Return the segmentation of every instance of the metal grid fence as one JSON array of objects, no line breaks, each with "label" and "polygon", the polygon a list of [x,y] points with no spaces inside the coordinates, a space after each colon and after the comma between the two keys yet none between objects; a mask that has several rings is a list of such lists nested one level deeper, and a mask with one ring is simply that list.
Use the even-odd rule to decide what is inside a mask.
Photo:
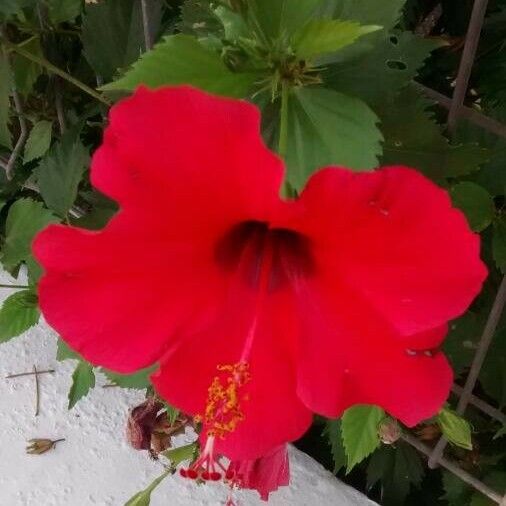
[{"label": "metal grid fence", "polygon": [[[456,80],[454,93],[451,99],[434,90],[420,86],[423,92],[442,106],[449,109],[448,122],[448,131],[453,134],[459,120],[464,118],[485,129],[499,136],[506,138],[506,126],[474,109],[465,106],[464,102],[467,92],[488,5],[488,0],[475,0],[466,37],[465,44]],[[459,397],[457,412],[462,415],[470,404],[506,425],[506,416],[499,410],[473,395],[473,391],[490,345],[498,325],[506,303],[506,275],[502,280],[482,334],[467,378],[463,388],[455,384],[452,390]],[[484,483],[464,470],[454,462],[445,458],[443,454],[447,444],[447,439],[443,435],[437,443],[434,448],[430,448],[411,434],[404,434],[403,439],[423,454],[427,456],[429,468],[434,468],[440,465],[448,470],[501,506],[506,506],[506,493],[493,490]]]}]

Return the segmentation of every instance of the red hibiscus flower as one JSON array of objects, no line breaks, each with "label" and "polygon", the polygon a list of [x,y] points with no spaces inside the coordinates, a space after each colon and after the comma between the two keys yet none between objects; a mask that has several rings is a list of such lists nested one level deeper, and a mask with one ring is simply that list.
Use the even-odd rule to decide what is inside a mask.
[{"label": "red hibiscus flower", "polygon": [[299,198],[287,202],[278,197],[283,176],[283,162],[263,145],[259,132],[259,115],[256,107],[244,102],[214,97],[189,87],[141,89],[112,108],[103,143],[92,158],[91,181],[96,188],[118,202],[121,209],[102,231],[90,231],[62,225],[50,226],[35,239],[34,252],[46,271],[39,288],[40,305],[46,318],[68,344],[92,363],[127,374],[157,362],[161,366],[152,378],[158,393],[173,405],[202,419],[203,452],[188,473],[218,478],[223,469],[215,455],[225,455],[233,460],[253,460],[302,435],[312,421],[312,411],[333,418],[355,403],[378,404],[409,426],[436,413],[448,395],[453,372],[439,349],[449,320],[461,314],[479,291],[487,272],[479,257],[479,238],[470,231],[462,212],[452,208],[448,194],[412,169],[391,166],[371,173],[354,173],[344,168],[326,168],[313,175]]}]

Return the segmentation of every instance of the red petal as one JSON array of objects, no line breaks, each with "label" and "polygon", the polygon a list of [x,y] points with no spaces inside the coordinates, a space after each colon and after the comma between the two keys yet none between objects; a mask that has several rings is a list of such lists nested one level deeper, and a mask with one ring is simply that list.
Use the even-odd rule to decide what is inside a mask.
[{"label": "red petal", "polygon": [[[312,417],[308,409],[303,406],[296,394],[295,373],[293,359],[293,328],[290,324],[290,309],[284,294],[271,295],[267,306],[258,317],[256,331],[249,361],[250,365],[251,381],[244,386],[243,392],[249,397],[242,404],[245,419],[239,423],[235,431],[216,441],[217,452],[236,460],[251,460],[266,454],[275,446],[299,438],[310,425]],[[190,338],[185,338],[184,343],[167,354],[161,362],[161,370],[151,377],[160,395],[185,412],[195,415],[204,413],[208,389],[217,372],[217,365],[238,363],[253,316],[252,311],[254,304],[248,304],[248,298],[238,298],[234,295],[218,321],[212,326]]]},{"label": "red petal", "polygon": [[63,227],[52,227],[40,234],[34,244],[34,253],[47,271],[40,285],[41,308],[47,320],[68,343],[93,363],[123,372],[131,371],[157,360],[165,349],[174,344],[176,330],[190,332],[205,320],[222,298],[226,280],[215,260],[216,244],[233,225],[252,218],[268,220],[282,204],[278,196],[283,171],[281,161],[265,148],[259,134],[259,115],[257,109],[247,103],[214,97],[187,86],[150,91],[143,88],[113,107],[102,147],[94,154],[92,165],[92,181],[97,188],[119,201],[122,210],[102,232],[92,232]]},{"label": "red petal", "polygon": [[[402,337],[393,328],[370,313],[364,311],[359,299],[343,291],[338,311],[334,311],[335,298],[330,306],[321,298],[317,298],[314,287],[300,292],[301,300],[299,311],[303,324],[300,348],[298,387],[299,396],[310,409],[329,417],[339,417],[345,409],[355,404],[377,404],[407,425],[411,426],[436,414],[448,396],[453,377],[451,369],[444,355],[436,350],[408,349]],[[436,345],[442,341],[447,327],[444,326],[419,336],[411,336],[411,345]],[[317,294],[324,295],[324,290],[319,287]]]},{"label": "red petal", "polygon": [[389,167],[370,173],[354,173],[346,169],[328,168],[317,173],[312,177],[298,202],[301,221],[297,228],[312,239],[316,263],[322,275],[338,286],[345,285],[364,299],[366,305],[360,308],[365,319],[371,308],[377,311],[404,335],[419,333],[444,324],[462,313],[479,292],[487,271],[479,256],[479,236],[472,233],[462,213],[452,207],[448,194],[414,170],[403,167]]}]

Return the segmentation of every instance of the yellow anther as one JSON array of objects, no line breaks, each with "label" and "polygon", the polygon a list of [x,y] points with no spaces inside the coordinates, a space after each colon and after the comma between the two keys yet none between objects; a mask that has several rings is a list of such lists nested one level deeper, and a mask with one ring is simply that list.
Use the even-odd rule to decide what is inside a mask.
[{"label": "yellow anther", "polygon": [[205,424],[208,437],[214,436],[225,437],[226,434],[234,431],[239,423],[244,420],[244,416],[241,403],[249,398],[242,391],[243,386],[250,381],[249,364],[246,362],[239,362],[235,364],[218,365],[217,369],[221,374],[213,378],[208,390],[208,395],[203,417],[199,416]]}]

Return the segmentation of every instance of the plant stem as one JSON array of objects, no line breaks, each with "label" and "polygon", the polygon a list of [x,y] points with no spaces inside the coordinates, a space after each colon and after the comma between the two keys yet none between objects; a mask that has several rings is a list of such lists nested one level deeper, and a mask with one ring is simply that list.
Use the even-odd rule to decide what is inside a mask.
[{"label": "plant stem", "polygon": [[84,92],[106,105],[110,106],[111,102],[101,94],[64,71],[54,65],[46,59],[33,54],[14,44],[4,41],[7,48],[29,60],[40,65],[50,72],[55,74],[79,88]]},{"label": "plant stem", "polygon": [[[288,103],[290,90],[289,85],[283,78],[281,81],[281,97],[280,120],[280,124],[278,146],[278,155],[286,162],[286,157],[288,145]],[[296,194],[294,190],[288,181],[285,174],[285,179],[282,188],[282,196],[285,198],[293,198]]]},{"label": "plant stem", "polygon": [[35,416],[36,418],[39,414],[40,406],[40,389],[38,373],[36,366],[34,364],[33,369],[35,381],[35,390],[36,394],[35,399]]},{"label": "plant stem", "polygon": [[19,377],[35,375],[39,375],[49,373],[53,373],[55,372],[54,368],[49,370],[44,370],[35,372],[33,371],[13,374],[6,376],[6,379],[18,378]]},{"label": "plant stem", "polygon": [[0,284],[0,288],[4,288],[21,289],[29,289],[30,287],[31,286],[25,285],[18,285],[4,284]]}]

